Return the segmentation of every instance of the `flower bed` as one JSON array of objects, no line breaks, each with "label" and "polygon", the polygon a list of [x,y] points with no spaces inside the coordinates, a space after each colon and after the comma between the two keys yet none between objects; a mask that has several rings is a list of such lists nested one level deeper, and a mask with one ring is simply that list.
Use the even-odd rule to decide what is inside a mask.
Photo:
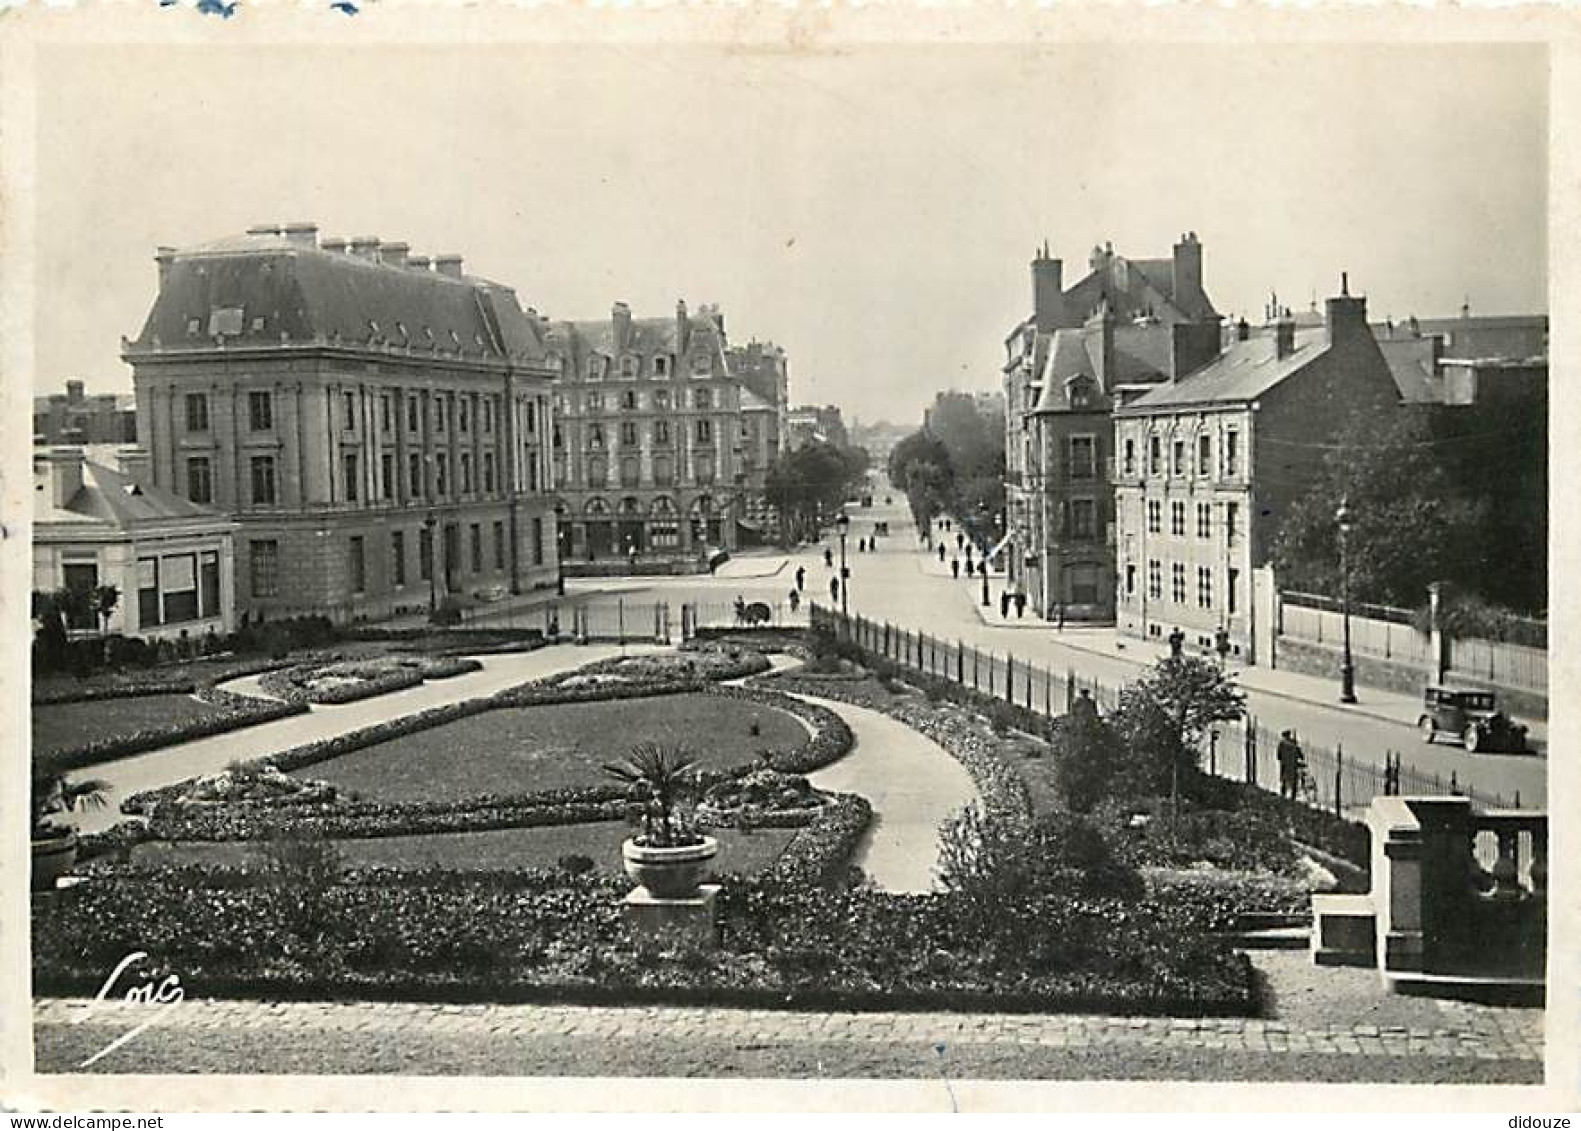
[{"label": "flower bed", "polygon": [[1161,920],[1192,930],[1220,933],[1240,929],[1248,916],[1263,915],[1307,916],[1312,910],[1312,891],[1303,882],[1253,873],[1212,870],[1182,871],[1147,869],[1143,870],[1148,892],[1140,907],[1152,910]]},{"label": "flower bed", "polygon": [[91,994],[125,953],[140,949],[151,956],[140,977],[173,973],[212,996],[528,1001],[683,1002],[789,1008],[1096,1010],[1185,1016],[1254,1013],[1258,1001],[1249,962],[1212,936],[1147,919],[1115,901],[1066,897],[1028,899],[1003,923],[984,922],[970,903],[948,895],[899,896],[865,889],[831,891],[789,886],[782,875],[726,887],[721,900],[722,946],[716,951],[643,945],[624,930],[619,900],[628,884],[613,877],[544,872],[488,873],[365,871],[314,888],[287,876],[206,870],[113,868],[79,886],[34,899],[34,990],[44,994]]},{"label": "flower bed", "polygon": [[33,706],[40,706],[165,694],[191,694],[202,688],[288,666],[286,661],[258,657],[214,659],[169,663],[150,670],[129,670],[109,672],[65,682],[57,678],[35,679],[32,698]]},{"label": "flower bed", "polygon": [[742,678],[766,672],[772,665],[760,652],[718,645],[668,653],[614,657],[583,666],[572,673],[550,679],[550,683],[557,686],[576,685],[579,680],[655,682],[679,679],[715,682]]},{"label": "flower bed", "polygon": [[259,682],[263,690],[288,702],[323,704],[344,704],[419,685],[429,679],[442,679],[480,670],[482,665],[476,660],[451,657],[395,656],[372,659],[336,660],[296,665],[266,674]]},{"label": "flower bed", "polygon": [[727,778],[708,787],[694,812],[694,818],[699,825],[709,828],[789,828],[805,826],[813,821],[827,803],[827,797],[812,789],[806,778],[765,767]]},{"label": "flower bed", "polygon": [[484,628],[437,628],[431,627],[399,629],[361,627],[351,630],[346,639],[361,641],[386,641],[399,643],[402,651],[443,655],[478,655],[535,651],[547,644],[543,632],[538,629]]},{"label": "flower bed", "polygon": [[1285,826],[1265,810],[1252,807],[1232,810],[1200,809],[1187,804],[1178,817],[1171,816],[1168,798],[1147,798],[1129,802],[1112,800],[1099,805],[1098,816],[1120,859],[1136,867],[1182,868],[1206,866],[1233,872],[1257,872],[1290,877],[1300,874],[1300,858]]}]

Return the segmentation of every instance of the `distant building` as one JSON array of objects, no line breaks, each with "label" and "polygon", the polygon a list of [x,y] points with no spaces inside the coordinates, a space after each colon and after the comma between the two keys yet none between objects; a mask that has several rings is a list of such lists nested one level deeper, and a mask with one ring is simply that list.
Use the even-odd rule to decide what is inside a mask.
[{"label": "distant building", "polygon": [[159,292],[137,339],[123,342],[123,357],[133,366],[140,435],[151,453],[151,486],[236,518],[237,608],[249,620],[318,613],[342,621],[426,610],[436,599],[483,600],[554,584],[558,572],[549,450],[552,393],[539,322],[506,286],[464,274],[460,256],[414,256],[406,244],[365,238],[320,241],[314,224],[264,224],[241,236],[181,250],[159,249]]},{"label": "distant building", "polygon": [[1128,400],[1215,357],[1220,346],[1220,319],[1202,283],[1202,247],[1193,232],[1179,240],[1170,259],[1130,260],[1107,246],[1093,249],[1086,276],[1066,290],[1062,262],[1043,249],[1031,261],[1033,311],[1007,336],[1004,375],[1007,535],[1003,546],[1010,590],[1025,593],[1034,612],[1048,620],[1108,621],[1114,618],[1115,571],[1112,413]]},{"label": "distant building", "polygon": [[1365,299],[1344,294],[1327,300],[1325,327],[1300,331],[1284,311],[1268,334],[1251,334],[1244,323],[1223,353],[1116,408],[1117,621],[1122,632],[1162,641],[1179,628],[1192,646],[1212,647],[1216,631],[1226,630],[1234,654],[1253,659],[1254,622],[1250,571],[1266,562],[1285,516],[1320,474],[1324,443],[1337,435],[1356,411],[1394,412],[1400,400],[1395,380],[1366,322]]},{"label": "distant building", "polygon": [[65,394],[51,394],[34,397],[33,434],[35,443],[47,445],[137,443],[135,398],[129,393],[87,395],[82,380],[67,380]]},{"label": "distant building", "polygon": [[794,449],[810,442],[824,442],[843,448],[849,446],[849,439],[840,408],[834,405],[818,406],[801,406],[791,409],[787,417],[787,447]]},{"label": "distant building", "polygon": [[75,630],[98,630],[148,638],[198,637],[209,631],[222,634],[233,630],[235,609],[233,535],[238,525],[210,507],[201,506],[147,482],[147,454],[139,449],[122,449],[115,468],[87,458],[82,447],[62,446],[34,449],[33,590],[46,592],[64,588],[87,590],[110,584],[119,591],[119,601],[103,627],[90,618],[67,626]]},{"label": "distant building", "polygon": [[707,305],[693,315],[682,301],[673,318],[634,318],[625,303],[615,303],[608,321],[542,323],[550,368],[556,373],[557,422],[553,438],[554,478],[566,519],[560,547],[570,570],[578,572],[640,560],[682,565],[704,561],[709,550],[736,548],[739,522],[762,522],[764,477],[781,444],[781,418],[787,371],[784,353],[770,343],[752,343],[735,351],[728,346],[723,315]]}]

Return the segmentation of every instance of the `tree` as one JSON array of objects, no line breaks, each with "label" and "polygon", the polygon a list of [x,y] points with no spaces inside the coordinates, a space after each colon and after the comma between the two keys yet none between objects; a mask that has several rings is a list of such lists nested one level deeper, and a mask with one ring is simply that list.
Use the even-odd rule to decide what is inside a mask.
[{"label": "tree", "polygon": [[891,452],[888,471],[891,482],[906,494],[914,520],[920,530],[926,530],[934,518],[952,507],[955,496],[955,474],[949,453],[940,439],[925,430],[919,430],[901,441]]},{"label": "tree", "polygon": [[89,606],[95,616],[101,632],[107,631],[109,619],[118,604],[120,595],[117,587],[109,584],[95,586],[88,594]]},{"label": "tree", "polygon": [[1183,771],[1196,770],[1202,744],[1212,727],[1241,719],[1245,713],[1245,695],[1219,665],[1198,657],[1172,656],[1160,660],[1146,675],[1123,690],[1117,724],[1151,785],[1161,785],[1167,779],[1173,810],[1178,814],[1180,777]]},{"label": "tree", "polygon": [[1292,506],[1273,543],[1272,558],[1282,586],[1340,598],[1342,592],[1336,512],[1343,499],[1354,518],[1347,542],[1349,593],[1353,600],[1412,607],[1424,601],[1428,584],[1441,579],[1475,586],[1486,530],[1487,508],[1459,493],[1436,452],[1425,417],[1401,412],[1357,414],[1323,459],[1316,483]]},{"label": "tree", "polygon": [[765,485],[765,497],[779,512],[782,542],[815,539],[828,515],[838,509],[865,475],[867,456],[862,449],[843,449],[824,442],[812,442],[780,456],[768,470]]}]

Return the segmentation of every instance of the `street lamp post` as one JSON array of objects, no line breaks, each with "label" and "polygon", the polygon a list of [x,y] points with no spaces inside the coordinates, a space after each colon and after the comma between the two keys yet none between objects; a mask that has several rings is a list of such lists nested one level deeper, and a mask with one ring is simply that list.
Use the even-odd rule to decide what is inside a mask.
[{"label": "street lamp post", "polygon": [[1350,605],[1350,585],[1348,555],[1348,537],[1352,528],[1352,513],[1349,508],[1347,499],[1342,498],[1335,515],[1337,529],[1341,579],[1341,595],[1343,638],[1343,655],[1341,669],[1341,685],[1340,702],[1351,705],[1357,702],[1354,686],[1354,669],[1351,646]]},{"label": "street lamp post", "polygon": [[428,534],[428,569],[430,584],[430,613],[432,617],[437,611],[438,606],[437,591],[438,559],[436,531],[438,518],[433,510],[428,510],[424,519],[424,526]]},{"label": "street lamp post", "polygon": [[557,595],[564,596],[565,592],[565,583],[564,562],[568,547],[568,541],[565,523],[568,508],[562,503],[556,503],[554,510],[556,516],[557,568]]},{"label": "street lamp post", "polygon": [[850,571],[847,565],[847,538],[850,521],[848,516],[843,510],[836,521],[840,542],[840,598],[842,617],[847,614],[848,602],[847,602]]}]

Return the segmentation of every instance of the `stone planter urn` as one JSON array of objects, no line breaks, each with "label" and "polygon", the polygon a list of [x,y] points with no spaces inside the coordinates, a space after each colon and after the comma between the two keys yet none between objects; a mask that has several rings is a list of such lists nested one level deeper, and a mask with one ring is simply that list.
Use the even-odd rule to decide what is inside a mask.
[{"label": "stone planter urn", "polygon": [[709,863],[719,851],[716,838],[704,836],[699,844],[676,847],[650,847],[637,844],[634,838],[625,840],[621,848],[626,872],[648,896],[660,900],[684,900],[697,898],[701,879]]},{"label": "stone planter urn", "polygon": [[78,838],[74,829],[51,829],[35,834],[31,840],[31,887],[35,890],[53,890],[57,885],[57,880],[67,875],[76,862],[78,851]]}]

